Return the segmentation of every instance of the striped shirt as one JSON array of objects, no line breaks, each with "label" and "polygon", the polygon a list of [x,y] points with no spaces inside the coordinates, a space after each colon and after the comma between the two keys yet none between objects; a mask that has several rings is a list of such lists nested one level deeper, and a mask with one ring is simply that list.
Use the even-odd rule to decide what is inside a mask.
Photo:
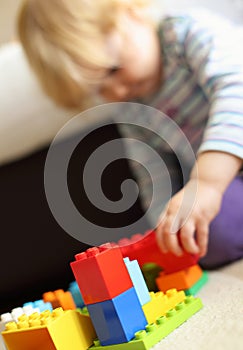
[{"label": "striped shirt", "polygon": [[[243,40],[243,30],[233,27],[225,20],[212,15],[202,21],[192,15],[179,15],[165,17],[160,24],[158,34],[160,39],[163,64],[163,83],[158,92],[151,97],[138,102],[157,108],[176,122],[189,141],[195,154],[206,151],[222,151],[243,158],[243,50],[242,46]],[[138,138],[158,149],[162,147],[157,138],[137,130]],[[182,153],[180,141],[175,137],[173,141],[173,151]],[[124,127],[120,130],[127,136],[134,137],[134,129],[129,131],[129,127]],[[146,181],[143,173],[139,174],[139,168],[133,165],[136,175]],[[163,122],[160,126],[156,125],[156,130],[163,129]],[[190,161],[189,159],[187,164],[191,167]],[[186,152],[184,156],[186,162]]]}]

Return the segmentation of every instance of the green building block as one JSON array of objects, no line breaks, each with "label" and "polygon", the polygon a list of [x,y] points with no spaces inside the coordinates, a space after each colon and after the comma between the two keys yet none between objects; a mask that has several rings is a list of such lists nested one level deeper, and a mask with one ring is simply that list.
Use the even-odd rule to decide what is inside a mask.
[{"label": "green building block", "polygon": [[82,314],[83,315],[89,316],[89,314],[88,310],[86,306],[82,307],[84,308],[77,308],[76,310]]},{"label": "green building block", "polygon": [[200,279],[190,288],[184,291],[186,295],[193,295],[197,294],[200,289],[208,282],[208,275],[207,271],[203,271],[203,273]]},{"label": "green building block", "polygon": [[202,308],[202,302],[200,298],[195,298],[192,296],[187,296],[184,301],[176,305],[176,307],[167,312],[166,316],[162,316],[155,321],[157,322],[146,326],[146,330],[142,330],[135,333],[135,338],[129,342],[120,344],[105,346],[101,346],[99,340],[95,341],[93,346],[88,349],[91,350],[147,350],[154,346],[161,340],[182,324],[194,314]]},{"label": "green building block", "polygon": [[159,275],[159,274],[162,270],[162,268],[156,264],[154,263],[147,263],[143,265],[141,269],[147,286],[149,290],[154,292],[158,291],[158,288],[156,283],[156,279]]}]

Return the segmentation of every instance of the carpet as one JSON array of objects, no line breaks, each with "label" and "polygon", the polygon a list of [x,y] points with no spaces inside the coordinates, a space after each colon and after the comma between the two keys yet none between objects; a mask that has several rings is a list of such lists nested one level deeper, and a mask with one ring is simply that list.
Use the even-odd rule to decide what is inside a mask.
[{"label": "carpet", "polygon": [[156,345],[153,350],[205,350],[243,350],[243,259],[237,262],[215,271],[209,272],[209,280],[197,295],[201,298],[204,305],[203,309],[193,316],[186,322]]}]

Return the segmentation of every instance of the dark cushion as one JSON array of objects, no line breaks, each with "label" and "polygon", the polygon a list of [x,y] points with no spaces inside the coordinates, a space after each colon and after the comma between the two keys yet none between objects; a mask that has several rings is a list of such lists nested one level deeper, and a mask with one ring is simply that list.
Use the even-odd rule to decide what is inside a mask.
[{"label": "dark cushion", "polygon": [[[1,261],[0,278],[0,313],[8,311],[14,307],[21,306],[24,302],[38,300],[44,292],[61,288],[66,289],[69,283],[74,279],[69,264],[73,259],[75,254],[88,248],[89,246],[76,240],[68,235],[59,225],[53,217],[46,200],[44,188],[44,166],[48,147],[18,161],[0,167],[1,220],[1,234],[0,257]],[[78,209],[84,211],[86,216],[94,219],[97,215],[103,218],[104,223],[111,227],[117,225],[117,217],[112,215],[103,217],[83,198],[80,188],[81,165],[93,149],[107,140],[120,137],[116,127],[108,126],[103,130],[99,130],[87,137],[82,146],[77,148],[70,164],[70,173],[68,180],[71,195]],[[132,177],[127,162],[123,160],[114,164],[112,171],[108,171],[106,180],[102,183],[105,192],[115,200],[117,196],[117,185],[123,178]],[[129,214],[125,213],[123,217],[119,216],[119,222],[125,221],[130,217],[139,217],[143,213],[138,200]],[[140,227],[142,232],[148,228],[144,222],[144,227]]]}]

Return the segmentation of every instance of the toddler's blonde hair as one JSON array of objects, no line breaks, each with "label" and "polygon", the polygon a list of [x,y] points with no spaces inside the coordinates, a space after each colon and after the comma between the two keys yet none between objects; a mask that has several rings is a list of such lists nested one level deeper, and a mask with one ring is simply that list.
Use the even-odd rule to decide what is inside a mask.
[{"label": "toddler's blonde hair", "polygon": [[98,81],[95,72],[102,68],[110,68],[119,64],[105,52],[104,45],[106,34],[116,28],[122,32],[122,24],[120,20],[120,14],[123,9],[139,10],[148,9],[150,2],[149,0],[25,0],[21,6],[18,18],[18,29],[19,37],[31,65],[38,77],[45,92],[59,104],[68,107],[84,107],[91,97],[90,86]]}]

